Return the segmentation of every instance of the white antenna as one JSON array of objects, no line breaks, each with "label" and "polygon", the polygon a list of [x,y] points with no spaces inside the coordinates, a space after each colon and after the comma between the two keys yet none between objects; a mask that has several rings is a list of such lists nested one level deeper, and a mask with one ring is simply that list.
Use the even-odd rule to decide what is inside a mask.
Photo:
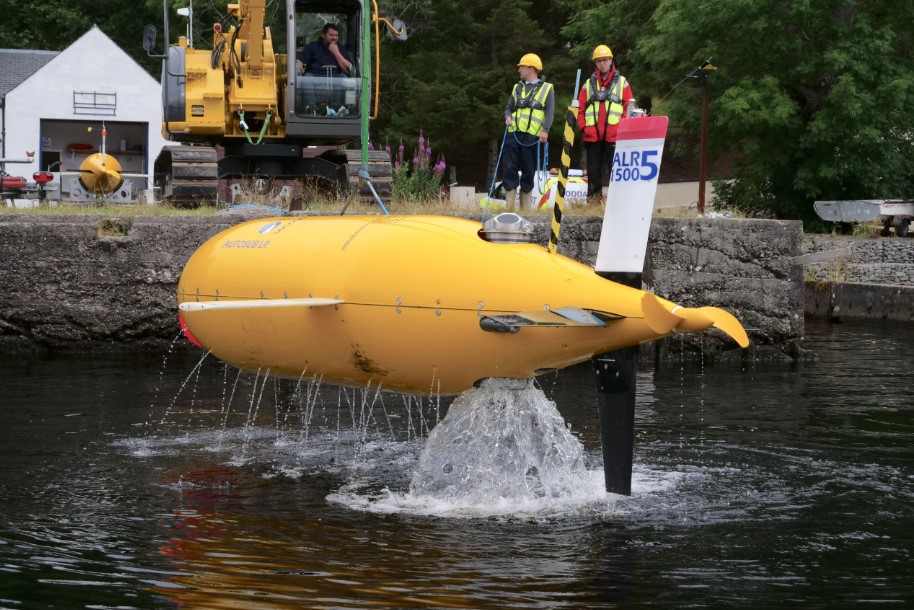
[{"label": "white antenna", "polygon": [[177,8],[177,15],[188,17],[189,19],[187,27],[187,33],[188,47],[193,48],[193,41],[192,37],[193,27],[193,17],[192,0],[190,0],[188,7],[184,8]]}]

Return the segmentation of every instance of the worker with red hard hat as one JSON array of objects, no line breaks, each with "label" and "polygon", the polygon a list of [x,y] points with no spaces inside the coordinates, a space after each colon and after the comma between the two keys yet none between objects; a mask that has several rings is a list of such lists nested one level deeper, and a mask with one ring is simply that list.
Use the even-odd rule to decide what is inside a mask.
[{"label": "worker with red hard hat", "polygon": [[515,84],[505,109],[506,139],[504,145],[505,171],[503,182],[508,207],[513,208],[518,186],[520,187],[520,205],[521,209],[533,207],[531,199],[537,162],[538,147],[548,141],[548,133],[552,125],[554,116],[554,91],[552,85],[541,78],[543,64],[539,56],[533,53],[526,53],[518,63],[519,82]]},{"label": "worker with red hard hat", "polygon": [[579,104],[577,122],[582,132],[586,158],[588,181],[588,197],[602,197],[602,176],[604,168],[611,168],[619,124],[630,104],[634,99],[629,83],[617,70],[611,49],[607,46],[600,44],[594,49],[592,59],[595,64],[595,71],[580,89],[578,100]]}]

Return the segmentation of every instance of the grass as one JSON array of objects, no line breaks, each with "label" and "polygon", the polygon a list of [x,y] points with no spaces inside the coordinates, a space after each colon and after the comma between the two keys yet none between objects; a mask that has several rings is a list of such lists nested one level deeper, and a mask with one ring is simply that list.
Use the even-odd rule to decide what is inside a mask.
[{"label": "grass", "polygon": [[[50,215],[65,214],[110,217],[161,216],[181,216],[204,217],[214,215],[228,206],[205,205],[195,208],[181,208],[159,203],[155,204],[136,203],[132,204],[69,202],[46,204],[31,208],[15,208],[6,206],[0,199],[0,214],[11,215]],[[470,207],[459,206],[447,200],[436,198],[422,201],[410,200],[392,200],[382,196],[382,201],[389,212],[395,214],[472,215],[483,213],[483,209],[477,205]],[[307,204],[304,209],[312,212],[339,213],[347,202],[343,196],[336,197],[312,185],[305,185],[302,197]],[[278,202],[270,193],[260,194],[253,189],[245,189],[241,201],[288,210],[290,201]],[[346,209],[347,214],[379,214],[379,206],[372,198],[364,195],[354,199]],[[605,207],[601,204],[588,203],[584,205],[565,205],[564,212],[566,216],[603,216]],[[679,208],[673,209],[654,210],[654,217],[697,217],[696,209]],[[551,208],[524,211],[525,216],[552,216]],[[489,208],[489,215],[498,213],[501,209]]]},{"label": "grass", "polygon": [[853,227],[853,235],[859,237],[864,237],[871,238],[880,237],[883,229],[883,222],[877,219],[871,221],[855,223]]},{"label": "grass", "polygon": [[824,267],[824,278],[817,277],[822,269],[822,264],[811,265],[807,264],[804,269],[804,281],[809,282],[820,282],[824,283],[831,282],[845,282],[847,279],[847,262],[843,259],[835,259],[827,263]]},{"label": "grass", "polygon": [[[14,208],[0,205],[0,214],[29,216],[40,215],[87,215],[105,217],[163,216],[191,216],[202,217],[214,215],[228,206],[203,205],[197,208],[181,208],[160,204],[112,204],[63,203],[52,206],[45,205],[29,208]],[[483,207],[464,207],[436,199],[428,201],[386,201],[382,198],[385,206],[390,213],[399,214],[419,214],[450,215],[482,213]],[[339,213],[342,209],[346,199],[324,198],[309,201],[305,211],[333,213]],[[361,198],[352,202],[347,209],[347,214],[372,214],[380,212],[376,201],[365,198]],[[598,205],[566,206],[565,211],[566,215],[582,216],[587,215],[603,215],[603,207]],[[551,215],[551,208],[533,211],[526,210],[525,215]],[[266,206],[271,204],[251,201],[253,203]],[[494,212],[492,207],[490,214]]]},{"label": "grass", "polygon": [[43,205],[31,208],[13,208],[4,205],[0,207],[0,214],[9,215],[58,215],[62,214],[77,215],[87,215],[105,217],[164,216],[207,216],[214,215],[217,211],[216,207],[206,206],[194,209],[183,209],[157,204],[153,205],[141,204],[117,204],[107,203],[99,204],[68,202],[63,202],[57,205]]}]

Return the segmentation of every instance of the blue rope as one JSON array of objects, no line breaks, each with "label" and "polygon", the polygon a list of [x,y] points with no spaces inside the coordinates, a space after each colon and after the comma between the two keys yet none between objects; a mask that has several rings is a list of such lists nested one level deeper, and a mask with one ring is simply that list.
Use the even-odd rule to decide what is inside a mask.
[{"label": "blue rope", "polygon": [[235,204],[217,212],[218,215],[222,215],[241,210],[249,209],[266,210],[278,216],[283,216],[288,214],[288,212],[276,206],[261,205],[254,203],[242,203],[240,204]]},{"label": "blue rope", "polygon": [[[548,140],[537,148],[537,163],[536,161],[537,176],[542,176],[541,191],[548,179]],[[536,143],[540,143],[538,139]],[[534,209],[536,206],[534,202]]]},{"label": "blue rope", "polygon": [[486,220],[489,204],[489,200],[491,199],[494,189],[494,185],[497,178],[500,162],[504,148],[508,131],[508,127],[506,124],[499,153],[497,160],[495,169],[493,173],[493,177],[486,201],[486,205],[484,209],[484,213],[482,219],[482,223]]},{"label": "blue rope", "polygon": [[529,144],[523,144],[519,141],[517,137],[518,131],[514,131],[516,132],[512,132],[514,137],[517,144],[523,147],[530,147],[540,143],[538,139],[538,138],[533,142]]}]

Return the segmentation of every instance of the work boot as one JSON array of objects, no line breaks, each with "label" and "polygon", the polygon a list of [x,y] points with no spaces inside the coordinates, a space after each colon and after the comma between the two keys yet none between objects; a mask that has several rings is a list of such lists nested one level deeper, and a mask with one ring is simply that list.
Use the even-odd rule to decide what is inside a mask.
[{"label": "work boot", "polygon": [[506,191],[505,196],[506,205],[507,209],[513,211],[515,207],[516,193],[516,189],[513,189]]},{"label": "work boot", "polygon": [[523,190],[520,194],[520,204],[519,206],[520,210],[532,209],[531,200],[532,196],[532,192],[523,192]]}]

